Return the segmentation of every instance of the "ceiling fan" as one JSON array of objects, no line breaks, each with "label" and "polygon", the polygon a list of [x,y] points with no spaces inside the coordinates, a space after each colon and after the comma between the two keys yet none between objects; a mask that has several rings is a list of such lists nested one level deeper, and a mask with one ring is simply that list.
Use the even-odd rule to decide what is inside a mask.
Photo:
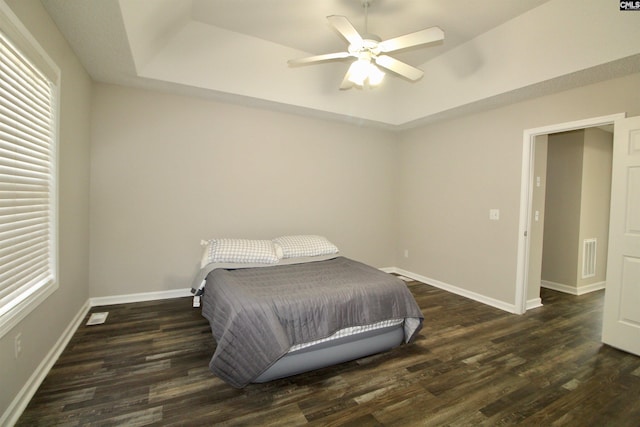
[{"label": "ceiling fan", "polygon": [[356,58],[350,66],[340,86],[341,90],[349,89],[355,85],[360,86],[375,86],[381,82],[385,74],[378,66],[404,77],[412,81],[419,80],[425,73],[421,70],[385,54],[403,49],[444,40],[444,32],[438,27],[432,27],[383,41],[376,34],[367,34],[368,18],[368,8],[373,0],[361,0],[365,11],[365,33],[361,36],[348,19],[344,16],[332,15],[327,17],[329,22],[349,43],[347,51],[313,56],[304,58],[289,60],[288,65],[301,65],[319,62],[352,58]]}]

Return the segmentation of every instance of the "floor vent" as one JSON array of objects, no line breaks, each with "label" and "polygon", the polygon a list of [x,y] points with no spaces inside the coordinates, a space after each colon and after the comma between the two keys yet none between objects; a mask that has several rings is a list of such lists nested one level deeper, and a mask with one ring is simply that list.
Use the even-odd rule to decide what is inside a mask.
[{"label": "floor vent", "polygon": [[96,325],[105,323],[106,319],[108,315],[108,312],[95,312],[97,313],[92,313],[89,319],[86,324],[87,325]]},{"label": "floor vent", "polygon": [[596,276],[596,261],[597,239],[593,238],[591,239],[585,239],[583,242],[583,257],[582,274],[582,278],[587,278]]}]

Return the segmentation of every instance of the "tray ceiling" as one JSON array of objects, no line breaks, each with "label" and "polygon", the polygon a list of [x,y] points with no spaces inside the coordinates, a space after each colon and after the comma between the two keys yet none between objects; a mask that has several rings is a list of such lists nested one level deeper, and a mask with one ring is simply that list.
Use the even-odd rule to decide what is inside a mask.
[{"label": "tray ceiling", "polygon": [[[408,127],[452,116],[640,70],[640,45],[620,45],[620,41],[640,39],[640,14],[625,13],[606,6],[604,2],[580,2],[573,0],[492,0],[461,2],[446,0],[375,0],[369,8],[368,30],[385,39],[437,25],[445,31],[445,41],[439,45],[406,50],[394,56],[425,71],[424,78],[414,83],[389,74],[380,88],[339,91],[338,87],[349,63],[340,61],[301,67],[289,67],[285,61],[293,58],[345,50],[346,42],[327,24],[326,16],[334,14],[347,16],[359,31],[364,32],[364,12],[360,0],[324,0],[315,2],[295,0],[41,0],[94,81],[157,89],[297,113],[395,129]],[[565,53],[572,48],[573,58]]]}]

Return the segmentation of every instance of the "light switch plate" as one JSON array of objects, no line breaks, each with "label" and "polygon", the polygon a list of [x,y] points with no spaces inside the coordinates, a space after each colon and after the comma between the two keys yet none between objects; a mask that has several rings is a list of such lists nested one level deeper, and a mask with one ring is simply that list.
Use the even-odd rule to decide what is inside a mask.
[{"label": "light switch plate", "polygon": [[499,209],[490,209],[489,215],[489,219],[492,220],[499,220],[499,218],[500,214]]}]

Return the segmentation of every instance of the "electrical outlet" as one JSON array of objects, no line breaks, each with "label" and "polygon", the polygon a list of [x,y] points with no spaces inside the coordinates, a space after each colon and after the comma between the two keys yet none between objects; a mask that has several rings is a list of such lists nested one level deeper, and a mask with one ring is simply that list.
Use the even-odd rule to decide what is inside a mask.
[{"label": "electrical outlet", "polygon": [[14,339],[14,354],[16,359],[18,359],[22,351],[22,340],[21,342],[22,336],[20,331],[19,333],[17,333]]},{"label": "electrical outlet", "polygon": [[404,251],[404,256],[405,258],[409,258],[409,251],[410,250],[406,249]]}]

